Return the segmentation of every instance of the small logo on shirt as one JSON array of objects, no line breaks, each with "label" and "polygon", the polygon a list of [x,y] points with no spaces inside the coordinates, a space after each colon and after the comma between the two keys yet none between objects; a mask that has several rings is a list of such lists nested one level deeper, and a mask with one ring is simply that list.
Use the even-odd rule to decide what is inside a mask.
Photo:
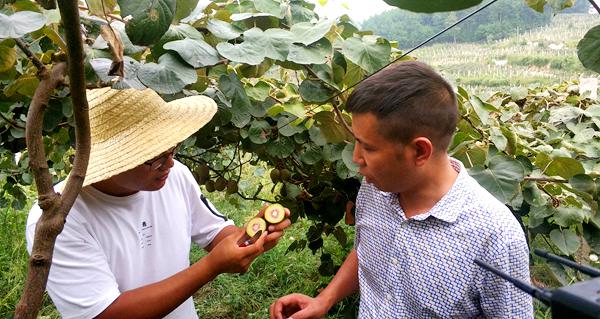
[{"label": "small logo on shirt", "polygon": [[142,221],[140,229],[137,231],[139,239],[140,247],[141,249],[148,247],[152,245],[152,230],[153,226],[148,224],[146,221]]}]

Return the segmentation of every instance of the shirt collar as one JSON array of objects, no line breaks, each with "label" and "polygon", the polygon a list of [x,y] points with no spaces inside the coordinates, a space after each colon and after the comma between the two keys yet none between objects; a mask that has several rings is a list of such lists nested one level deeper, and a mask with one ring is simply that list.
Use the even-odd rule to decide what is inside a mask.
[{"label": "shirt collar", "polygon": [[[464,198],[460,194],[465,186],[468,175],[462,162],[450,157],[450,163],[458,175],[451,188],[427,213],[421,214],[411,217],[411,219],[418,220],[424,220],[431,216],[449,223],[454,223],[458,218],[464,205]],[[379,191],[380,193],[390,204],[394,202],[399,205],[396,199],[396,194],[394,193]]]}]

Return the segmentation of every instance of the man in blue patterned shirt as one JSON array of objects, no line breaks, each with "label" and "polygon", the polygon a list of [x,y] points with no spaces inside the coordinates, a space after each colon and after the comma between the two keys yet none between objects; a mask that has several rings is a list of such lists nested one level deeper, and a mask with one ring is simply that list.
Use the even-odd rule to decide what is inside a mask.
[{"label": "man in blue patterned shirt", "polygon": [[427,65],[419,62],[403,62],[388,67],[359,85],[349,98],[346,109],[352,113],[352,127],[356,139],[353,159],[359,166],[364,179],[356,201],[356,233],[355,246],[330,284],[315,298],[299,294],[286,295],[270,305],[271,318],[307,319],[324,317],[334,304],[360,289],[359,318],[533,318],[532,298],[505,281],[478,267],[472,260],[480,258],[514,277],[530,281],[528,265],[529,250],[522,230],[518,222],[508,209],[470,177],[461,163],[446,154],[456,127],[458,110],[455,93],[449,83]]}]

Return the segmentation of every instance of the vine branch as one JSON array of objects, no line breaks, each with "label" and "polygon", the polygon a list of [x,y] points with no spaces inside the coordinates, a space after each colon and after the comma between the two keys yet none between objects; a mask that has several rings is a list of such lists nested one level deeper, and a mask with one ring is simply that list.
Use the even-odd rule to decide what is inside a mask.
[{"label": "vine branch", "polygon": [[25,130],[25,127],[22,126],[11,119],[10,119],[6,117],[0,112],[0,117],[7,122],[12,126],[16,128]]},{"label": "vine branch", "polygon": [[27,44],[22,40],[18,38],[15,38],[14,40],[19,48],[21,49],[32,62],[36,67],[38,70],[38,72],[42,72],[46,70],[46,68],[42,61],[29,49],[29,45]]}]

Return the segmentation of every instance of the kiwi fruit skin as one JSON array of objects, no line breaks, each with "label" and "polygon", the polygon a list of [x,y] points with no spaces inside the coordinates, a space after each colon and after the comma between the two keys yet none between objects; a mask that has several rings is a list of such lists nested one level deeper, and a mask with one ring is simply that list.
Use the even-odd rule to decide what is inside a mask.
[{"label": "kiwi fruit skin", "polygon": [[[285,218],[285,209],[282,205],[278,204],[271,204],[265,209],[264,214],[264,219],[270,224],[276,224],[284,220]],[[273,214],[274,211],[280,212],[277,215]]]},{"label": "kiwi fruit skin", "polygon": [[249,221],[246,227],[246,234],[250,237],[252,238],[259,230],[264,232],[265,230],[266,232],[267,226],[266,222],[264,219],[259,217],[255,217]]}]

